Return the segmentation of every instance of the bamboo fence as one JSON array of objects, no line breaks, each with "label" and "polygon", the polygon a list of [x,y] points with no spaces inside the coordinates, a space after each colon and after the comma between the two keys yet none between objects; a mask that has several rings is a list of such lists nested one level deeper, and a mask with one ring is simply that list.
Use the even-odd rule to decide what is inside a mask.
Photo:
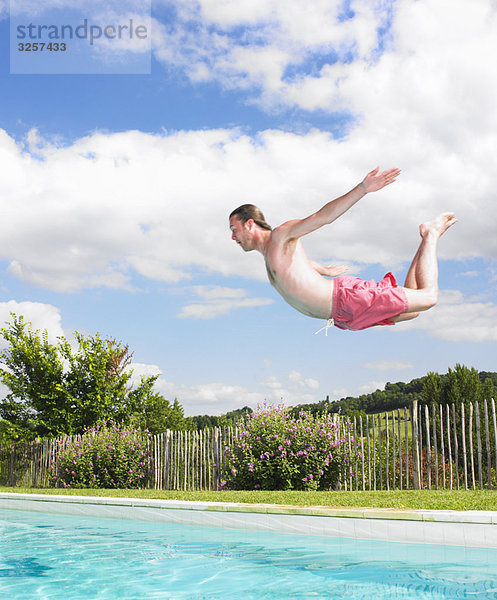
[{"label": "bamboo fence", "polygon": [[[335,415],[339,435],[345,438],[350,459],[349,470],[340,483],[340,488],[350,490],[435,489],[497,489],[497,428],[495,403],[493,399],[489,402],[432,406],[419,405],[416,401],[408,408],[350,419],[346,417]],[[228,427],[189,431],[168,431],[152,437],[150,442],[153,461],[153,475],[148,487],[167,490],[216,490],[220,488],[222,475],[227,463],[225,449],[231,447],[237,434],[237,429]],[[50,487],[50,478],[58,455],[67,444],[77,438],[65,436],[61,438],[38,440],[32,442],[0,444],[0,485],[12,487]]]}]

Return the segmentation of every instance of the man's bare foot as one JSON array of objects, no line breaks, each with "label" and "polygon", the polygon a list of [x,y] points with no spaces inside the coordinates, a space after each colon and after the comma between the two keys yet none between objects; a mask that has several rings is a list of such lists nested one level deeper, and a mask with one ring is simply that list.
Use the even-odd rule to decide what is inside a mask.
[{"label": "man's bare foot", "polygon": [[457,222],[457,220],[454,215],[454,213],[447,212],[441,214],[437,217],[431,221],[420,225],[419,229],[421,237],[428,236],[430,233],[436,235],[436,237],[440,237],[447,229]]}]

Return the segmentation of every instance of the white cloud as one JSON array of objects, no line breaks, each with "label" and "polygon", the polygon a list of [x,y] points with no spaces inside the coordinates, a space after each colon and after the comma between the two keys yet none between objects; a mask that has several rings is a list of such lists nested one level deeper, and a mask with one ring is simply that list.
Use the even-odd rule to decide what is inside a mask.
[{"label": "white cloud", "polygon": [[371,381],[359,386],[358,391],[359,394],[368,394],[377,390],[383,390],[386,384],[386,382],[380,381]]},{"label": "white cloud", "polygon": [[295,106],[309,110],[319,109],[331,112],[342,110],[353,112],[385,142],[384,136],[396,138],[395,152],[399,150],[401,140],[417,154],[427,138],[444,139],[450,155],[454,142],[474,144],[475,127],[487,139],[493,138],[497,87],[488,75],[497,47],[495,32],[496,8],[492,0],[481,0],[468,9],[467,0],[400,0],[394,3],[368,0],[356,0],[350,4],[349,14],[345,15],[343,2],[336,0],[322,0],[307,4],[297,0],[280,0],[224,2],[216,0],[187,0],[176,8],[177,19],[170,23],[157,23],[155,41],[157,58],[170,66],[180,67],[192,80],[218,81],[223,88],[246,90],[250,99],[268,108]]},{"label": "white cloud", "polygon": [[288,376],[289,381],[293,383],[293,386],[290,386],[290,389],[294,390],[300,388],[319,389],[319,381],[315,379],[311,378],[304,378],[301,373],[293,369]]},{"label": "white cloud", "polygon": [[[379,43],[378,30],[388,19],[388,11],[383,10],[384,3],[367,0],[355,0],[352,13],[345,15],[342,1],[322,0],[307,4],[296,0],[255,2],[247,0],[234,3],[209,0],[186,0],[176,11],[177,19],[172,23],[157,23],[154,40],[157,58],[167,64],[182,68],[191,80],[198,81],[200,73],[203,80],[215,80],[226,88],[242,88],[259,93],[259,101],[267,105],[274,105],[292,103],[295,90],[304,88],[312,78],[304,75],[306,61],[321,60],[327,63],[337,60],[348,61],[352,55],[361,60],[369,60]],[[298,93],[297,104],[305,106],[304,95],[310,100],[311,94],[308,90]],[[314,96],[321,96],[322,85],[314,90]],[[327,88],[333,89],[332,83]]]},{"label": "white cloud", "polygon": [[265,401],[265,396],[257,392],[253,392],[242,386],[214,382],[202,384],[187,385],[171,382],[160,376],[157,382],[156,388],[166,399],[173,401],[176,397],[184,408],[186,417],[200,414],[219,415],[231,410],[247,406],[254,408]]},{"label": "white cloud", "polygon": [[318,380],[311,378],[306,378],[304,381],[305,384],[308,388],[316,390],[320,388],[319,387],[320,385]]},{"label": "white cloud", "polygon": [[299,371],[292,370],[288,376],[288,380],[296,382],[301,381],[302,377],[301,373],[297,372]]},{"label": "white cloud", "polygon": [[272,390],[283,390],[283,386],[276,376],[269,376],[263,383],[264,385]]},{"label": "white cloud", "polygon": [[138,363],[133,362],[126,368],[132,371],[132,376],[130,380],[131,385],[135,386],[139,384],[142,378],[153,376],[161,376],[162,372],[160,368],[156,365],[152,364]]},{"label": "white cloud", "polygon": [[[0,327],[4,327],[12,320],[11,313],[24,317],[25,322],[32,324],[34,330],[46,330],[48,334],[48,338],[51,343],[56,342],[58,336],[64,336],[64,331],[61,324],[61,319],[60,310],[53,305],[29,301],[21,302],[12,300],[5,302],[0,302]],[[0,347],[5,347],[4,339],[0,337]]]},{"label": "white cloud", "polygon": [[362,364],[361,367],[383,371],[396,370],[400,370],[409,369],[413,367],[413,363],[405,361],[385,360],[375,361]]},{"label": "white cloud", "polygon": [[189,304],[183,307],[178,315],[181,318],[189,318],[208,319],[229,313],[234,309],[243,308],[265,306],[273,303],[273,299],[263,298],[246,298],[247,294],[246,290],[211,285],[213,286],[193,286],[191,289],[193,293],[200,297],[201,301],[193,304]]},{"label": "white cloud", "polygon": [[262,382],[262,385],[269,390],[265,397],[268,401],[276,404],[281,403],[287,406],[308,403],[314,403],[321,399],[314,393],[320,386],[318,380],[311,378],[306,378],[299,372],[295,370],[291,370],[287,377],[287,381],[283,382],[277,377],[272,375]]},{"label": "white cloud", "polygon": [[202,297],[207,300],[232,299],[241,299],[245,297],[247,293],[246,290],[239,288],[233,288],[211,285],[207,286],[193,286],[192,291],[197,295]]}]

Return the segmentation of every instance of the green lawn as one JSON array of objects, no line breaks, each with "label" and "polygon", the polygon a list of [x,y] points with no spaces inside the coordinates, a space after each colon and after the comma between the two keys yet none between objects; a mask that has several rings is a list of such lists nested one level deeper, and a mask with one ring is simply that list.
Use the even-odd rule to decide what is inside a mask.
[{"label": "green lawn", "polygon": [[433,490],[409,491],[348,492],[342,491],[332,492],[266,491],[250,491],[194,492],[147,490],[59,489],[44,489],[0,487],[0,492],[34,493],[43,494],[64,494],[94,496],[149,498],[194,501],[256,503],[279,504],[302,506],[316,505],[334,507],[364,507],[410,509],[472,510],[497,510],[497,491],[437,491]]}]

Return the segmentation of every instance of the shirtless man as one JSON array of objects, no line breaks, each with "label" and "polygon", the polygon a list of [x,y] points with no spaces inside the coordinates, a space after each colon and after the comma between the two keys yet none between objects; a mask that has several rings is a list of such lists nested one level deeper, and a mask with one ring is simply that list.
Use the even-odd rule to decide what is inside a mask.
[{"label": "shirtless man", "polygon": [[407,274],[404,287],[398,286],[393,275],[389,273],[379,282],[362,280],[356,277],[344,276],[328,279],[344,272],[343,268],[325,267],[308,259],[300,242],[300,238],[337,219],[368,193],[377,191],[394,182],[400,173],[399,169],[393,168],[380,173],[377,166],[359,184],[346,194],[328,203],[315,213],[306,218],[288,221],[273,230],[266,222],[262,213],[256,206],[249,204],[242,205],[231,213],[229,220],[232,237],[245,251],[258,250],[264,257],[268,276],[271,283],[288,303],[302,313],[311,317],[328,320],[327,327],[333,324],[342,329],[358,330],[377,325],[391,325],[397,322],[415,318],[419,313],[434,306],[438,298],[438,269],[436,252],[438,239],[452,225],[457,221],[452,213],[443,213],[430,222],[420,225],[421,242]]}]

